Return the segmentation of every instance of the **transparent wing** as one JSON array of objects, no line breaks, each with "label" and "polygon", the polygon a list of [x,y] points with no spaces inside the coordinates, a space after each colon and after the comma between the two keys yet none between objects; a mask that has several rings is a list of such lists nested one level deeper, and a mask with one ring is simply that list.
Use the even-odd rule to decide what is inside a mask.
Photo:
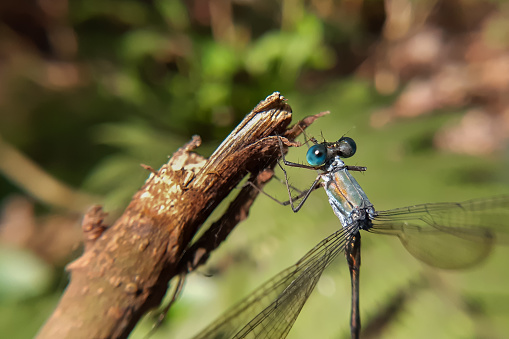
[{"label": "transparent wing", "polygon": [[463,268],[471,266],[481,261],[489,255],[495,243],[509,244],[509,196],[500,196],[484,199],[472,200],[460,203],[447,203],[425,204],[379,212],[373,221],[373,228],[368,232],[397,236],[409,252],[418,259],[432,266],[442,268]]},{"label": "transparent wing", "polygon": [[324,270],[338,254],[343,252],[350,232],[358,232],[358,226],[354,225],[348,230],[342,228],[323,240],[294,265],[281,272],[256,290],[249,296],[231,309],[195,337],[195,339],[202,338],[285,338],[293,325],[307,299],[310,295]]}]

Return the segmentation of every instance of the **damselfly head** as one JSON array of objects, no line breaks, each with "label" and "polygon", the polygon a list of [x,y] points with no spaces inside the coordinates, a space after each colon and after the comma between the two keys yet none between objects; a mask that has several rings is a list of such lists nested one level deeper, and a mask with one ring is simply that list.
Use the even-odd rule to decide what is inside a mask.
[{"label": "damselfly head", "polygon": [[325,164],[327,160],[332,158],[336,156],[336,155],[342,158],[348,158],[352,156],[356,153],[356,145],[355,141],[351,138],[347,137],[342,137],[336,142],[326,142],[314,145],[310,147],[306,155],[306,159],[308,163],[312,166],[321,166]]}]

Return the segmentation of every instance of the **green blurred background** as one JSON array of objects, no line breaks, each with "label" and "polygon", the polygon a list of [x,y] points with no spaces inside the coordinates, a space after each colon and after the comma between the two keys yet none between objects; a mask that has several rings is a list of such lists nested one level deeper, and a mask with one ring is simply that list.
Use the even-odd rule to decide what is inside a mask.
[{"label": "green blurred background", "polygon": [[[346,133],[357,141],[358,153],[347,163],[369,167],[367,172],[355,175],[378,210],[428,202],[457,201],[509,192],[509,99],[509,7],[504,1],[442,0],[246,1],[217,0],[176,1],[40,0],[0,4],[0,333],[7,338],[32,338],[55,306],[68,280],[63,267],[80,253],[80,217],[91,203],[102,203],[113,218],[121,212],[149,174],[139,166],[140,162],[158,169],[176,149],[197,133],[204,139],[199,152],[207,157],[229,132],[261,99],[279,90],[294,110],[294,121],[328,109],[332,113],[314,123],[307,134],[333,141]],[[508,249],[498,247],[486,263],[464,273],[433,270],[413,259],[396,240],[369,234],[364,236],[361,281],[361,315],[364,325],[385,314],[400,292],[401,309],[374,338],[509,338]],[[187,338],[275,273],[294,263],[318,241],[340,227],[322,191],[315,192],[298,215],[260,196],[248,217],[213,256],[208,265],[189,277],[183,294],[153,338]],[[290,334],[291,338],[348,338],[350,279],[342,257],[326,271]],[[301,189],[310,185],[316,174],[303,170],[290,171],[290,181]],[[150,330],[157,313],[142,320],[131,337],[140,339]],[[285,190],[278,182],[272,182],[266,190],[284,201]],[[305,149],[291,149],[288,160],[303,161]]]}]

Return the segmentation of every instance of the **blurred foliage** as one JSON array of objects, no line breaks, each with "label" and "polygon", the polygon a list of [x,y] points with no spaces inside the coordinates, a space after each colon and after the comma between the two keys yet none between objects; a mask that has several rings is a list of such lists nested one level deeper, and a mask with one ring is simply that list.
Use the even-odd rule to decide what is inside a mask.
[{"label": "blurred foliage", "polygon": [[[357,140],[360,152],[350,161],[369,168],[358,180],[379,209],[436,201],[456,200],[507,192],[509,159],[507,150],[509,65],[507,37],[509,8],[504,2],[461,0],[448,1],[366,0],[257,1],[101,0],[43,0],[35,2],[7,2],[0,4],[0,166],[0,190],[4,208],[0,220],[0,320],[0,332],[11,338],[32,337],[53,309],[63,289],[62,267],[78,247],[80,214],[93,202],[103,204],[114,214],[121,211],[149,174],[139,166],[140,162],[158,168],[171,153],[197,133],[204,139],[200,152],[207,156],[255,104],[276,90],[288,98],[296,119],[325,110],[333,111],[308,132],[332,140],[346,133]],[[309,248],[339,225],[322,194],[316,193],[297,216],[265,199],[259,199],[248,220],[218,252],[210,266],[218,277],[191,276],[183,297],[154,338],[187,337],[264,280],[299,258]],[[504,262],[500,253],[482,270],[461,274],[427,273],[443,283],[424,290],[407,306],[411,313],[392,324],[386,337],[474,337],[486,323],[494,324],[493,336],[509,333],[501,315],[509,310],[500,306],[509,296],[499,287],[508,281],[507,273],[495,269]],[[423,270],[403,249],[400,244],[365,238],[361,300],[364,323]],[[344,265],[322,278],[329,287],[320,286],[291,333],[295,337],[334,337],[347,333],[349,282]],[[479,303],[486,318],[480,321],[456,301],[466,297]],[[56,192],[55,186],[70,190],[69,205],[55,203],[42,193]],[[299,187],[311,184],[312,177],[296,170],[290,178]],[[331,325],[317,333],[315,313],[330,315]],[[154,321],[149,316],[135,334],[142,337]],[[302,151],[291,151],[294,160],[303,159]],[[272,189],[284,197],[284,191],[276,183]],[[15,195],[31,195],[20,204]],[[490,285],[482,291],[479,280]],[[49,182],[47,174],[58,183]]]}]

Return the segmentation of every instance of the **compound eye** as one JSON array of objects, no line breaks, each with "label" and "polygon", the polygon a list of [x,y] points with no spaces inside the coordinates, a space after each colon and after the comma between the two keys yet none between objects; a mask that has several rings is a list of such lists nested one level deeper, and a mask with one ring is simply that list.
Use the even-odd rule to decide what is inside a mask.
[{"label": "compound eye", "polygon": [[351,138],[347,137],[343,137],[338,140],[340,156],[344,158],[348,158],[352,156],[356,153],[356,145],[355,141]]},{"label": "compound eye", "polygon": [[327,151],[326,147],[322,144],[319,144],[311,146],[307,152],[306,157],[307,162],[312,166],[320,166],[324,164],[326,160],[327,152]]}]

